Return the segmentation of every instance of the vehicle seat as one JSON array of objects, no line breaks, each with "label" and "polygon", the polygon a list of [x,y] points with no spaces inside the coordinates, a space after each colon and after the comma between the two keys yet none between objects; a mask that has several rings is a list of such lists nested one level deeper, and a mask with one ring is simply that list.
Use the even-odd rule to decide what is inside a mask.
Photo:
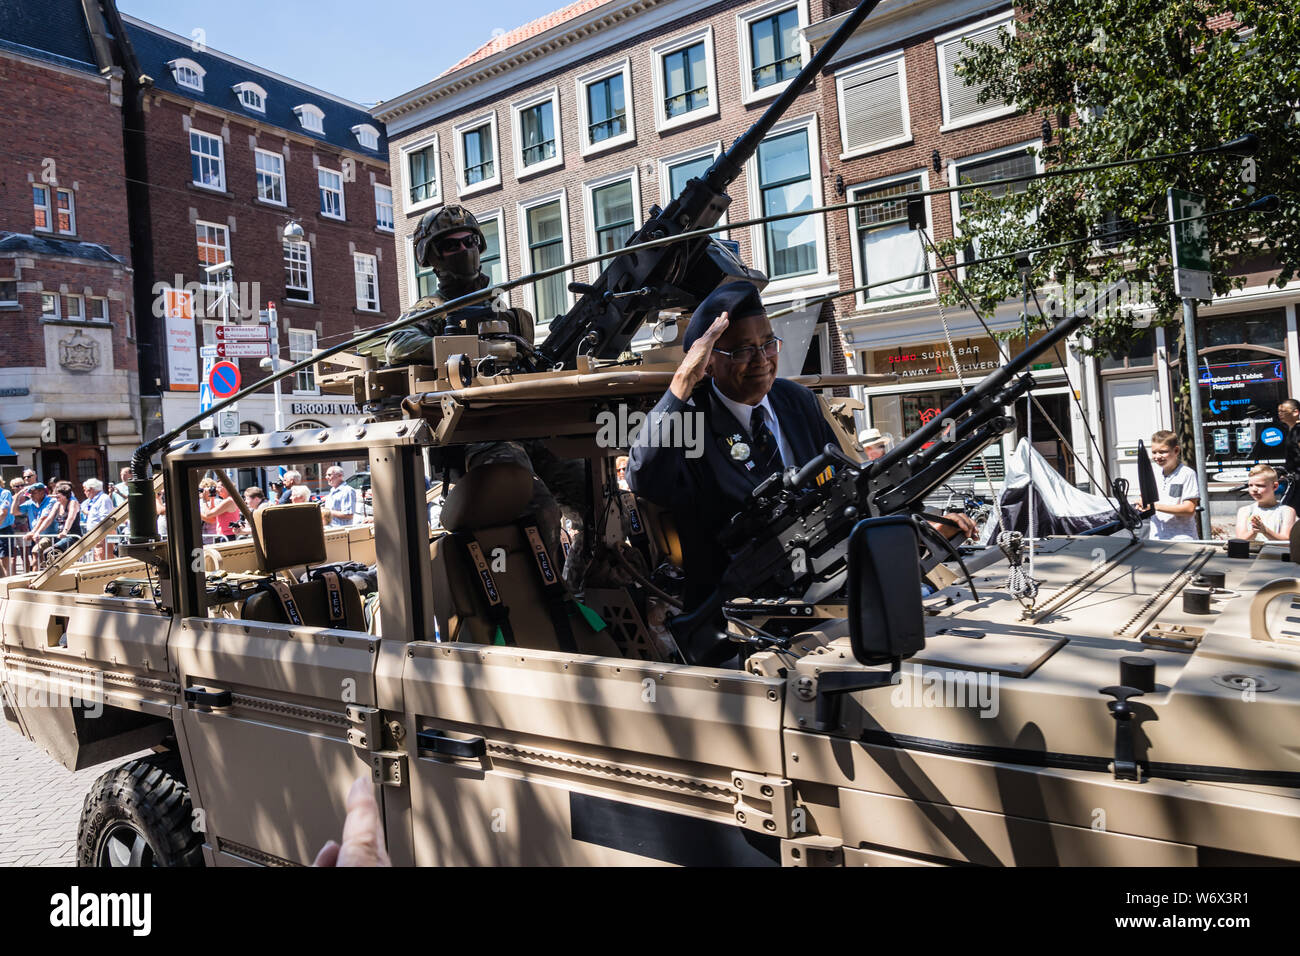
[{"label": "vehicle seat", "polygon": [[[616,657],[621,655],[607,628],[598,632],[577,609],[560,577],[560,567],[543,542],[536,515],[530,510],[537,478],[530,470],[512,462],[497,462],[472,468],[450,489],[441,512],[442,533],[436,534],[431,545],[434,597],[438,625],[443,640],[484,644],[505,643],[519,647]],[[572,646],[567,644],[555,623],[555,614],[563,614],[572,636]],[[552,583],[544,589],[537,549],[551,568]],[[489,601],[488,588],[498,596],[495,603]]]},{"label": "vehicle seat", "polygon": [[[273,576],[279,572],[326,562],[326,543],[319,504],[314,503],[266,506],[253,513],[258,569]],[[323,578],[286,585],[303,626],[331,627],[365,632],[365,620],[360,592],[354,582],[338,574],[342,619],[336,612],[332,620],[329,583]],[[251,595],[241,608],[241,619],[275,623],[295,623],[274,590],[268,588]]]}]

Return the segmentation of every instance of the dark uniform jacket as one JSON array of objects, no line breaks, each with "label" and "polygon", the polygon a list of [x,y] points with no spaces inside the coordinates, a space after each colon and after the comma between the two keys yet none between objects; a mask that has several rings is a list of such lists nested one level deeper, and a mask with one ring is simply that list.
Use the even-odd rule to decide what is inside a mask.
[{"label": "dark uniform jacket", "polygon": [[[730,439],[738,435],[749,444],[748,422],[740,423],[716,398],[711,377],[705,379],[692,393],[690,406],[667,391],[654,408],[655,412],[703,413],[702,454],[690,459],[684,447],[654,447],[651,433],[654,412],[630,454],[626,480],[636,495],[672,511],[683,548],[685,583],[684,602],[688,610],[698,605],[714,590],[728,563],[728,555],[718,543],[718,534],[741,508],[752,490],[770,475],[756,473],[732,456]],[[783,463],[785,467],[803,465],[818,455],[827,443],[839,443],[814,393],[802,385],[777,378],[768,395],[782,435],[796,460]]]}]

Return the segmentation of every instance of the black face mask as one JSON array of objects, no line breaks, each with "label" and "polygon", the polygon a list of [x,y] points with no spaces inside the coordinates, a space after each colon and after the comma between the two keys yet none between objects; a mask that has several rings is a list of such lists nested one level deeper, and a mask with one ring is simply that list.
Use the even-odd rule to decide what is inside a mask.
[{"label": "black face mask", "polygon": [[456,285],[464,283],[477,277],[480,273],[481,253],[477,247],[467,249],[463,248],[447,256],[439,256],[434,260],[433,267],[441,283],[445,284],[449,281]]}]

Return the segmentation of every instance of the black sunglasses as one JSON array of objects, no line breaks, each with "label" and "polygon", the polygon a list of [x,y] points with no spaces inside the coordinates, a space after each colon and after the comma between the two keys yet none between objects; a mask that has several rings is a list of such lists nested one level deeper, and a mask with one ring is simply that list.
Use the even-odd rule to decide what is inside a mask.
[{"label": "black sunglasses", "polygon": [[461,237],[447,237],[437,240],[436,247],[441,254],[451,254],[464,249],[478,248],[478,238],[472,234]]}]

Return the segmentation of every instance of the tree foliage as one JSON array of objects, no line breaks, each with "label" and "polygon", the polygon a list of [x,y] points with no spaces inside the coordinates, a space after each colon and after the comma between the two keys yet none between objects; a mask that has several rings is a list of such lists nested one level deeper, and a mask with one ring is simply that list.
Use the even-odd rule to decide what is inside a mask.
[{"label": "tree foliage", "polygon": [[[1300,265],[1300,0],[1240,0],[1228,8],[1203,0],[1020,0],[1014,34],[983,46],[962,65],[967,77],[987,84],[985,99],[1014,101],[1019,109],[1049,118],[1053,135],[1040,152],[1046,168],[1074,167],[1210,147],[1252,132],[1260,138],[1261,150],[1251,159],[1214,154],[1037,180],[1021,192],[974,196],[959,225],[959,236],[940,247],[950,257],[975,243],[981,257],[1059,243],[1068,245],[1034,255],[1031,280],[1036,287],[1080,281],[1150,283],[1154,324],[1177,324],[1182,313],[1173,289],[1165,192],[1171,185],[1205,195],[1209,211],[1232,207],[1273,192],[1282,200],[1277,211],[1227,215],[1207,220],[1216,296],[1241,286],[1245,280],[1232,272],[1244,256],[1272,256],[1277,262],[1276,285],[1286,285]],[[983,311],[1020,294],[1022,280],[1012,261],[968,267],[965,285]],[[1090,328],[1096,350],[1121,349],[1134,334],[1134,313],[1123,307],[1097,316]],[[1119,244],[1100,246],[1096,240],[1106,222],[1119,223]],[[951,288],[944,298],[960,301]]]}]

